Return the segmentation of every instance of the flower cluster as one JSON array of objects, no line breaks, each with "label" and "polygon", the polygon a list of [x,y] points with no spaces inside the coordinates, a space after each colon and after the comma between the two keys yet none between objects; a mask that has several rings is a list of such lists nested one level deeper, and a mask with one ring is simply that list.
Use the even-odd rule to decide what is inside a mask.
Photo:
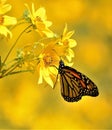
[{"label": "flower cluster", "polygon": [[18,22],[17,21],[15,17],[12,17],[5,15],[7,12],[11,10],[11,5],[9,4],[5,4],[6,0],[1,0],[0,5],[0,34],[6,36],[7,38],[8,34],[11,38],[12,37],[12,33],[11,32],[7,27],[13,25],[14,25]]},{"label": "flower cluster", "polygon": [[27,20],[32,23],[36,31],[42,36],[44,36],[44,35],[48,37],[53,37],[54,33],[48,28],[52,25],[52,22],[48,21],[47,20],[46,12],[45,8],[42,7],[35,11],[34,3],[32,3],[32,7],[31,11],[29,7],[26,3],[25,5],[27,9],[26,14],[26,20]]},{"label": "flower cluster", "polygon": [[[62,59],[68,64],[72,62],[72,58],[74,57],[74,52],[72,48],[76,46],[76,42],[75,40],[71,38],[74,33],[74,31],[68,31],[67,26],[66,24],[64,30],[61,35],[59,35],[50,30],[49,28],[52,24],[52,22],[47,20],[46,12],[45,8],[41,7],[40,8],[36,10],[34,6],[34,3],[32,3],[32,7],[30,8],[28,4],[25,4],[26,9],[24,12],[23,19],[29,24],[27,28],[23,30],[23,31],[19,36],[18,40],[24,32],[31,27],[35,30],[35,33],[38,33],[41,37],[42,38],[32,44],[25,46],[17,51],[17,55],[15,59],[14,60],[14,64],[13,64],[9,67],[8,71],[3,69],[3,65],[4,65],[7,59],[7,58],[14,47],[17,43],[18,39],[16,41],[11,49],[8,54],[1,67],[1,75],[0,77],[3,77],[7,75],[23,72],[27,72],[29,71],[36,72],[38,75],[38,84],[44,83],[42,82],[45,81],[52,87],[54,86],[55,79],[58,72],[57,67],[58,69],[60,59]],[[8,33],[12,38],[12,33],[8,30],[6,25],[13,25],[17,23],[16,18],[15,18],[3,15],[12,8],[9,4],[4,5],[4,3],[1,3],[0,8],[0,33],[4,35],[5,37]]]}]

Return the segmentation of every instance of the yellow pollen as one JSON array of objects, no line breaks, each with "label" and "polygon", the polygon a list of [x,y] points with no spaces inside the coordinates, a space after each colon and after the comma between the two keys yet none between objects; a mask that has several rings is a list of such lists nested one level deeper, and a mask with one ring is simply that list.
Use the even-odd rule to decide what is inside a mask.
[{"label": "yellow pollen", "polygon": [[43,58],[45,65],[50,65],[51,64],[53,60],[52,61],[52,57],[47,55],[48,56],[46,56]]},{"label": "yellow pollen", "polygon": [[38,16],[37,16],[35,20],[35,21],[42,22],[41,18]]},{"label": "yellow pollen", "polygon": [[65,46],[68,45],[69,41],[68,43],[68,40],[65,40],[63,43]]}]

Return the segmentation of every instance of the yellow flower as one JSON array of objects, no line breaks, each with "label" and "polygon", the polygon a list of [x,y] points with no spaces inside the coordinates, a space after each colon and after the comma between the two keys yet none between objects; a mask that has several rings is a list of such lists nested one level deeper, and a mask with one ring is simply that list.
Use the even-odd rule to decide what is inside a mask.
[{"label": "yellow flower", "polygon": [[0,15],[2,15],[6,13],[11,10],[11,5],[9,4],[5,4],[6,0],[1,0],[0,3]]},{"label": "yellow flower", "polygon": [[53,37],[54,36],[53,32],[48,28],[52,25],[52,22],[48,21],[47,20],[46,12],[45,8],[41,7],[37,10],[35,10],[34,5],[34,3],[32,3],[32,9],[31,11],[29,7],[26,3],[25,6],[26,6],[28,10],[28,14],[26,14],[28,18],[25,19],[28,19],[29,22],[29,18],[31,22],[34,26],[37,32],[42,36],[44,36],[44,35],[48,37]]},{"label": "yellow flower", "polygon": [[53,89],[54,85],[54,81],[55,83],[57,73],[58,73],[56,68],[59,64],[60,57],[56,54],[55,49],[56,45],[56,41],[50,41],[52,42],[48,43],[49,44],[44,47],[46,48],[44,48],[39,56],[39,63],[37,67],[37,71],[39,72],[39,77],[38,84],[44,83],[43,82],[43,78]]},{"label": "yellow flower", "polygon": [[11,25],[15,25],[17,22],[16,18],[5,15],[5,13],[6,13],[11,10],[11,5],[7,4],[5,4],[5,0],[2,0],[0,4],[0,34],[6,36],[7,38],[8,33],[11,38],[12,36],[12,34],[7,27]]},{"label": "yellow flower", "polygon": [[71,48],[75,47],[77,44],[75,40],[73,39],[71,39],[71,37],[74,33],[74,31],[67,32],[68,30],[67,31],[67,26],[66,24],[62,35],[59,41],[59,44],[64,46],[66,49],[65,50],[66,52],[64,54],[69,62],[71,62],[72,58],[74,57],[74,53],[72,49]]},{"label": "yellow flower", "polygon": [[[39,77],[38,84],[39,84],[43,83],[43,79],[53,88],[54,86],[55,81],[56,83],[56,77],[58,73],[57,69],[55,68],[58,68],[60,59],[64,59],[65,63],[70,65],[72,64],[68,64],[71,62],[66,62],[68,61],[64,58],[67,57],[68,52],[67,54],[66,51],[70,49],[71,52],[73,50],[69,48],[76,46],[69,41],[72,41],[68,35],[68,39],[64,37],[63,38],[63,44],[58,43],[60,42],[60,38],[54,38],[48,39],[47,43],[44,42],[43,45],[44,47],[41,52],[39,56],[38,55],[39,63],[37,67],[37,72],[39,72]],[[66,44],[68,45],[63,45],[65,44],[65,40],[67,40],[71,43]]]}]

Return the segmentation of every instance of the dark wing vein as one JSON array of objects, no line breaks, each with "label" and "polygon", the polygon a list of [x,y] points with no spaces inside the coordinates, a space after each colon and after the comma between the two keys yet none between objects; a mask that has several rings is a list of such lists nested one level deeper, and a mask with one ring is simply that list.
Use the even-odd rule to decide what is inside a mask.
[{"label": "dark wing vein", "polygon": [[[98,96],[99,94],[97,86],[94,84],[94,82],[85,75],[74,69],[70,67],[68,68],[72,71],[67,71],[66,73],[71,79],[71,75],[73,80],[74,79],[73,81],[76,81],[78,85],[79,89],[80,87],[82,92],[80,93],[84,96],[88,95],[89,96]],[[70,73],[71,72],[73,73]]]},{"label": "dark wing vein", "polygon": [[62,83],[61,88],[61,93],[63,97],[65,100],[70,102],[77,101],[80,99],[81,99],[82,94],[80,93],[80,89],[79,85],[77,81],[75,81],[75,79],[70,77],[67,73],[63,73],[65,74],[61,75],[61,85]]}]

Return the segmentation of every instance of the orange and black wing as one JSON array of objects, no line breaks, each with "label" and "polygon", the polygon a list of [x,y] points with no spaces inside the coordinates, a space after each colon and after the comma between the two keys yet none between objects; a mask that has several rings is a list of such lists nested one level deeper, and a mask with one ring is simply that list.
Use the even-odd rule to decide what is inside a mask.
[{"label": "orange and black wing", "polygon": [[61,61],[63,64],[60,64],[59,67],[60,80],[61,88],[61,94],[64,99],[69,102],[73,102],[78,101],[80,100],[82,96],[89,95],[87,96],[92,96],[94,97],[99,95],[98,89],[97,87],[88,77],[74,69],[68,66],[64,66],[64,63]]}]

